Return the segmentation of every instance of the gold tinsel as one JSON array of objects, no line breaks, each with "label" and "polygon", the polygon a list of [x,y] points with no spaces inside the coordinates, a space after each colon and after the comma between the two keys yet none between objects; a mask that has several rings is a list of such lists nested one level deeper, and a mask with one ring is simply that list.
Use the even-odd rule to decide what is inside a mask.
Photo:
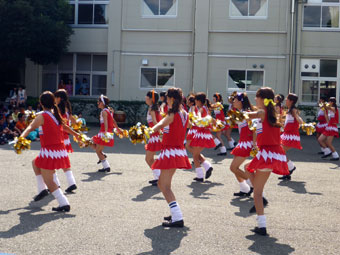
[{"label": "gold tinsel", "polygon": [[196,117],[194,117],[193,124],[194,126],[201,127],[206,127],[206,128],[210,126],[211,126],[212,122],[213,122],[213,118],[209,115],[206,115],[208,116],[202,118]]},{"label": "gold tinsel", "polygon": [[251,157],[255,157],[257,155],[258,151],[258,147],[257,146],[253,146],[253,148],[251,150],[250,155]]},{"label": "gold tinsel", "polygon": [[330,104],[328,103],[320,103],[319,106],[321,110],[326,111],[329,106],[330,108]]},{"label": "gold tinsel", "polygon": [[14,143],[14,149],[17,154],[21,154],[23,150],[29,150],[30,148],[31,141],[23,137],[19,137],[19,138],[16,137],[13,142],[9,143],[11,144]]},{"label": "gold tinsel", "polygon": [[118,131],[115,127],[114,129],[114,133],[121,139],[124,138],[128,138],[129,137],[129,133],[128,130],[122,130],[122,134],[118,133]]},{"label": "gold tinsel", "polygon": [[214,132],[218,132],[222,131],[225,127],[224,123],[220,120],[216,120],[215,123],[215,125],[214,123],[211,130]]},{"label": "gold tinsel", "polygon": [[235,92],[232,92],[230,96],[228,98],[228,102],[232,104],[234,99],[237,95],[237,91],[233,91]]},{"label": "gold tinsel", "polygon": [[129,129],[128,133],[130,141],[134,144],[141,143],[147,143],[147,139],[149,139],[152,132],[152,129],[147,127],[139,122],[137,124]]},{"label": "gold tinsel", "polygon": [[234,109],[227,111],[227,117],[225,119],[227,123],[231,126],[235,126],[237,124],[249,119],[248,115],[244,113],[237,110],[232,110]]},{"label": "gold tinsel", "polygon": [[36,115],[35,111],[28,111],[27,114],[26,122],[28,126],[36,117]]},{"label": "gold tinsel", "polygon": [[85,148],[89,146],[94,144],[92,140],[92,139],[85,135],[86,134],[81,133],[79,138],[79,141],[74,135],[73,139],[76,143],[77,142],[80,148]]},{"label": "gold tinsel", "polygon": [[301,127],[304,133],[305,131],[306,133],[306,134],[310,136],[311,135],[315,132],[316,132],[316,128],[315,127],[316,123],[314,122],[312,123],[303,123],[301,126]]},{"label": "gold tinsel", "polygon": [[221,102],[216,102],[218,103],[213,104],[211,108],[215,110],[219,110],[220,111],[224,109],[224,108]]},{"label": "gold tinsel", "polygon": [[74,131],[80,131],[82,132],[90,130],[87,128],[89,127],[83,126],[82,122],[77,115],[73,115],[74,120],[75,118],[75,123],[72,124],[71,127]]},{"label": "gold tinsel", "polygon": [[101,137],[101,140],[105,142],[106,143],[110,142],[110,140],[112,140],[114,136],[113,133],[109,132],[105,132],[104,134],[105,135]]}]

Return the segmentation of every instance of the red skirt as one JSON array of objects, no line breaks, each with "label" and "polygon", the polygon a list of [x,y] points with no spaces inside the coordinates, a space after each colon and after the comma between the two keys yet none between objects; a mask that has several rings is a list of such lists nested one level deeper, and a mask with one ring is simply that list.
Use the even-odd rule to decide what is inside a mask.
[{"label": "red skirt", "polygon": [[253,147],[253,145],[252,141],[239,141],[236,147],[232,150],[231,154],[235,156],[236,157],[249,157],[250,155],[250,153]]},{"label": "red skirt", "polygon": [[150,168],[155,169],[159,169],[163,170],[168,169],[191,169],[192,167],[188,159],[187,153],[184,147],[185,146],[171,146],[163,145],[160,153],[157,159]]},{"label": "red skirt", "polygon": [[281,136],[281,144],[288,147],[299,149],[301,150],[302,148],[300,141],[300,134],[295,132],[293,133],[288,132],[284,132]]},{"label": "red skirt", "polygon": [[151,135],[149,141],[148,139],[148,144],[145,145],[145,150],[150,151],[156,152],[161,150],[162,146],[161,137],[160,139],[159,133],[156,133]]},{"label": "red skirt", "polygon": [[114,146],[114,138],[112,134],[112,138],[107,142],[106,142],[101,138],[105,136],[105,132],[99,132],[96,136],[92,137],[93,142],[96,144],[105,146],[112,147]]},{"label": "red skirt", "polygon": [[73,151],[73,149],[69,138],[65,139],[64,138],[64,143],[66,150],[68,153],[72,153]]},{"label": "red skirt", "polygon": [[199,128],[201,129],[197,129],[197,131],[194,135],[192,140],[190,144],[190,146],[194,147],[213,148],[216,146],[212,135],[209,129],[203,128]]},{"label": "red skirt", "polygon": [[323,133],[322,134],[326,136],[330,136],[339,137],[339,132],[336,124],[330,124],[332,125],[327,125]]},{"label": "red skirt", "polygon": [[327,122],[318,122],[316,126],[316,132],[322,134],[325,130],[325,129],[327,126]]},{"label": "red skirt", "polygon": [[288,175],[289,173],[287,162],[287,158],[282,146],[278,145],[273,145],[275,146],[260,146],[259,151],[257,154],[250,163],[247,168],[247,172],[248,171],[252,173],[258,170],[265,169],[272,169],[272,172],[279,175]]},{"label": "red skirt", "polygon": [[64,144],[58,144],[56,145],[52,145],[44,147],[42,147],[39,154],[35,159],[35,165],[39,168],[51,170],[60,169],[66,169],[71,167],[69,158],[65,147]]},{"label": "red skirt", "polygon": [[193,141],[193,138],[197,131],[197,128],[195,127],[191,127],[193,128],[190,128],[187,134],[186,139],[187,140],[191,141],[192,139]]}]

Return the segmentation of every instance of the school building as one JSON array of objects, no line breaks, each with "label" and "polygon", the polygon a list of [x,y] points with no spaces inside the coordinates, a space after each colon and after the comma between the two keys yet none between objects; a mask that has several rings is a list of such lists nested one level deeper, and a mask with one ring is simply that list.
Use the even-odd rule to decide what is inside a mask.
[{"label": "school building", "polygon": [[207,92],[210,99],[215,92],[220,92],[225,97],[233,91],[246,91],[252,99],[258,87],[270,86],[278,93],[287,94],[289,90],[299,95],[300,104],[314,105],[320,97],[336,96],[339,103],[340,65],[340,37],[339,16],[340,0],[110,0],[72,0],[73,17],[70,23],[74,30],[69,48],[69,53],[63,56],[57,65],[39,66],[27,61],[25,80],[28,95],[37,96],[44,90],[55,91],[62,82],[74,97],[85,98],[91,97],[96,98],[101,94],[106,94],[112,100],[143,100],[148,90],[154,89],[160,92],[172,86],[183,88],[184,94],[201,91]]}]

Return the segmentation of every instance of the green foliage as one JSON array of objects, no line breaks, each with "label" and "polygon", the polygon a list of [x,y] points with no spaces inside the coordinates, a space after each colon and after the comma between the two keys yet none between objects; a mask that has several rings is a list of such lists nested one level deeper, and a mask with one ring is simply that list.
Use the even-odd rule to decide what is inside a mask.
[{"label": "green foliage", "polygon": [[317,107],[313,106],[305,106],[299,105],[301,106],[298,106],[299,111],[303,112],[305,117],[306,117],[305,121],[308,122],[315,122],[317,119]]},{"label": "green foliage", "polygon": [[66,23],[71,17],[71,7],[67,0],[0,0],[0,67],[5,66],[13,66],[11,67],[24,66],[26,57],[38,64],[47,64],[52,62],[57,63],[61,55],[67,51],[67,47],[70,42],[69,38],[72,33],[72,28]]}]

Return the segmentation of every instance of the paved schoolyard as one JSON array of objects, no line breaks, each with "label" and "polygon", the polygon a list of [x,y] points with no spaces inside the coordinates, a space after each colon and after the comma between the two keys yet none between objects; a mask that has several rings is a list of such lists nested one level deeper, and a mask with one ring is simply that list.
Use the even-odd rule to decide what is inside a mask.
[{"label": "paved schoolyard", "polygon": [[[248,210],[253,204],[252,199],[238,199],[233,197],[233,192],[238,192],[238,184],[228,169],[232,157],[217,157],[214,150],[207,150],[203,152],[213,163],[214,169],[212,177],[205,183],[193,183],[194,174],[193,170],[178,170],[173,181],[173,188],[184,215],[185,229],[164,229],[160,226],[163,216],[169,215],[169,209],[158,188],[147,185],[152,175],[144,160],[144,150],[142,145],[133,146],[128,140],[116,139],[116,147],[106,150],[113,171],[107,174],[97,173],[98,168],[96,154],[89,149],[80,149],[73,145],[76,151],[70,156],[72,167],[78,186],[75,194],[68,195],[71,206],[71,213],[56,213],[51,211],[51,207],[58,205],[51,195],[39,202],[30,202],[37,191],[35,179],[31,166],[31,160],[38,154],[39,142],[34,142],[31,150],[17,156],[8,145],[0,147],[0,253],[23,254],[191,254],[340,254],[340,171],[339,162],[322,161],[316,153],[316,142],[314,137],[302,136],[304,151],[291,151],[288,155],[295,161],[297,168],[290,182],[279,182],[276,175],[272,175],[265,189],[265,194],[270,203],[266,209],[268,237],[254,235],[250,230],[256,225],[255,215],[249,215]],[[64,190],[67,186],[64,173],[58,172]],[[338,138],[334,143],[340,153],[340,144]],[[96,133],[95,128],[89,134]],[[232,133],[236,139],[238,133]]]}]

